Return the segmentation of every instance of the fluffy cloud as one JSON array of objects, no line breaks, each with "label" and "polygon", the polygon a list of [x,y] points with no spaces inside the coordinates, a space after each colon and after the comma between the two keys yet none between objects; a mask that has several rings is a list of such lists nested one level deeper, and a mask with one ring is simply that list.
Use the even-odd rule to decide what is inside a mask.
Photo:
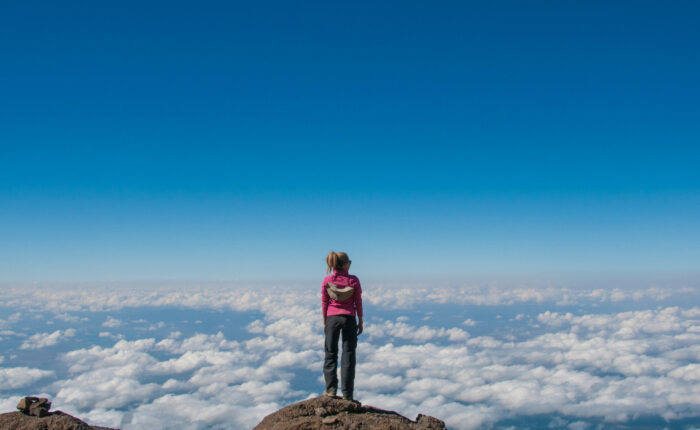
[{"label": "fluffy cloud", "polygon": [[88,318],[86,317],[80,317],[66,313],[58,313],[54,315],[52,317],[61,321],[71,323],[75,323],[84,322],[88,320]]},{"label": "fluffy cloud", "polygon": [[432,328],[428,326],[415,327],[397,319],[397,321],[385,321],[381,324],[368,324],[366,330],[371,340],[376,338],[389,337],[410,340],[416,342],[425,342],[437,338],[443,337],[453,341],[464,341],[469,337],[469,333],[460,328],[453,327],[448,329],[442,328]]},{"label": "fluffy cloud", "polygon": [[74,337],[76,333],[75,329],[70,328],[65,330],[58,330],[51,333],[37,333],[31,336],[21,344],[20,349],[26,349],[33,350],[55,345],[60,341]]},{"label": "fluffy cloud", "polygon": [[[19,312],[15,312],[6,319],[0,319],[0,329],[5,329],[10,327],[15,323],[21,320],[22,314]],[[5,306],[6,305],[10,303],[5,302]]]},{"label": "fluffy cloud", "polygon": [[124,335],[120,334],[116,334],[116,335],[109,332],[103,331],[105,332],[99,332],[98,336],[101,338],[121,339],[125,338],[124,337]]},{"label": "fluffy cloud", "polygon": [[[269,413],[279,408],[285,399],[307,396],[309,393],[293,389],[290,382],[295,375],[283,369],[307,366],[309,362],[319,361],[318,351],[280,351],[271,349],[261,352],[244,344],[227,339],[219,332],[215,334],[197,334],[181,339],[179,334],[157,341],[153,338],[133,340],[120,340],[110,347],[95,346],[64,353],[62,359],[67,366],[69,377],[52,383],[49,388],[55,404],[65,410],[91,417],[96,424],[135,428],[249,428],[261,419],[261,412]],[[163,374],[169,378],[162,383],[154,382]],[[164,415],[163,410],[166,405],[173,413]],[[278,348],[283,342],[279,339],[274,340]],[[183,404],[175,412],[173,404]],[[182,418],[186,421],[177,421],[172,417]]]},{"label": "fluffy cloud", "polygon": [[19,388],[29,385],[43,379],[54,375],[53,371],[32,368],[24,367],[13,367],[11,368],[0,368],[0,386],[3,390]]},{"label": "fluffy cloud", "polygon": [[108,316],[106,320],[102,324],[103,327],[111,328],[115,328],[120,326],[123,324],[121,320]]},{"label": "fluffy cloud", "polygon": [[266,365],[273,368],[281,368],[294,366],[298,367],[305,364],[312,369],[320,369],[321,355],[320,351],[316,352],[310,350],[298,352],[289,351],[283,351],[273,355],[267,360]]},{"label": "fluffy cloud", "polygon": [[[151,429],[171,429],[175,430],[206,429],[252,428],[266,415],[278,409],[280,404],[273,402],[265,402],[257,403],[247,393],[234,390],[227,390],[220,393],[220,397],[204,398],[198,394],[167,394],[148,403],[138,406],[133,412],[133,417],[130,423],[130,428]],[[277,383],[265,385],[259,385],[254,387],[262,391],[277,392],[285,389]]]},{"label": "fluffy cloud", "polygon": [[[365,358],[358,367],[357,375],[361,398],[388,402],[398,409],[410,414],[419,411],[443,417],[452,428],[475,428],[507,418],[540,414],[558,414],[578,418],[622,422],[641,416],[655,416],[672,419],[696,416],[700,407],[700,376],[698,343],[700,338],[695,329],[700,323],[696,308],[684,310],[677,307],[597,315],[579,315],[544,312],[536,320],[558,329],[518,342],[504,342],[488,337],[471,339],[464,345],[388,345],[366,348]],[[359,381],[373,381],[377,374],[387,381],[402,381],[401,390],[390,384],[365,384]],[[482,405],[478,419],[464,420],[465,414],[475,405]]]},{"label": "fluffy cloud", "polygon": [[138,403],[150,398],[159,391],[160,386],[154,383],[143,383],[137,379],[138,369],[133,365],[126,365],[119,368],[109,367],[102,369],[97,369],[83,373],[71,378],[54,383],[52,388],[56,393],[54,402],[58,404],[65,404],[80,410],[87,410],[97,407],[112,409],[124,408],[131,403]]},{"label": "fluffy cloud", "polygon": [[462,322],[462,326],[463,325],[471,327],[476,325],[476,322],[473,320],[468,318]]}]

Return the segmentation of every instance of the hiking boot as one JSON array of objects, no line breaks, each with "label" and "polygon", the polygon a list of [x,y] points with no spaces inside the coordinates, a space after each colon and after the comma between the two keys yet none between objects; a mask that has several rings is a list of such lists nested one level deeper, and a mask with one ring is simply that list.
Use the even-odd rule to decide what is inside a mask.
[{"label": "hiking boot", "polygon": [[337,397],[336,392],[337,394],[337,390],[335,389],[327,389],[323,392],[322,396],[327,397]]}]

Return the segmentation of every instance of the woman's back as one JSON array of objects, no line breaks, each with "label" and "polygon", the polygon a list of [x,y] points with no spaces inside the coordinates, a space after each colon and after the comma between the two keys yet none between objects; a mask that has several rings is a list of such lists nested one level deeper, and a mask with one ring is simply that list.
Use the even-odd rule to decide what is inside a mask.
[{"label": "woman's back", "polygon": [[[323,312],[327,315],[357,315],[361,318],[363,313],[362,304],[362,289],[358,277],[350,274],[346,271],[338,270],[325,277],[322,284],[322,303],[326,310]],[[351,287],[353,291],[352,295],[349,299],[343,300],[337,300],[330,296],[329,291],[329,284],[341,287]]]},{"label": "woman's back", "polygon": [[357,337],[363,329],[362,289],[358,277],[348,274],[351,262],[346,253],[331,252],[326,259],[329,272],[334,272],[325,277],[322,283],[322,308],[325,338],[325,349],[324,376],[326,383],[324,395],[335,396],[338,388],[337,368],[338,354],[338,342],[342,333],[341,385],[344,399],[353,399],[355,367],[355,352],[357,344]]}]

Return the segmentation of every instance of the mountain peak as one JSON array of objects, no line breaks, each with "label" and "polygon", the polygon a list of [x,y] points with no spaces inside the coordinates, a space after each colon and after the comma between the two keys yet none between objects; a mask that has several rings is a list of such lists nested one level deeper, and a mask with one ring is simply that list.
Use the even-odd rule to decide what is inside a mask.
[{"label": "mountain peak", "polygon": [[437,418],[420,414],[413,421],[395,412],[364,405],[357,402],[331,397],[317,397],[289,405],[267,416],[256,426],[253,430],[296,430],[326,428],[337,430],[341,429],[354,430],[386,430],[390,429],[399,430],[407,429],[434,430],[446,430],[445,423]]}]

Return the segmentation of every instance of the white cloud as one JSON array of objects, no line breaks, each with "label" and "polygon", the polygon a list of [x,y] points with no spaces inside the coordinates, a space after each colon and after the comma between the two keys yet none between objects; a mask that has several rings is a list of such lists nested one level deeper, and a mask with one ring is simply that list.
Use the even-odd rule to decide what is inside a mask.
[{"label": "white cloud", "polygon": [[267,360],[266,365],[274,368],[278,368],[300,366],[315,368],[321,368],[320,361],[321,359],[320,352],[315,352],[310,350],[298,352],[293,352],[288,350],[286,351],[282,351],[273,355]]},{"label": "white cloud", "polygon": [[160,390],[160,386],[154,383],[141,383],[138,379],[139,369],[133,365],[125,365],[119,368],[109,367],[82,373],[74,377],[54,383],[52,387],[56,392],[55,399],[55,404],[69,404],[80,410],[90,410],[96,406],[107,409],[117,409],[125,407],[131,403],[139,403],[149,398]]},{"label": "white cloud", "polygon": [[668,376],[673,378],[680,379],[686,381],[691,381],[700,382],[700,364],[694,363],[683,366],[676,368],[668,372]]},{"label": "white cloud", "polygon": [[11,396],[9,397],[5,397],[7,398],[0,397],[0,410],[3,411],[14,411],[19,400],[16,396]]},{"label": "white cloud", "polygon": [[89,319],[86,317],[80,317],[73,315],[63,312],[65,313],[58,313],[53,316],[55,318],[62,321],[72,323],[86,322]]},{"label": "white cloud", "polygon": [[591,427],[592,426],[588,423],[581,421],[577,421],[567,425],[567,428],[571,430],[585,430]]},{"label": "white cloud", "polygon": [[14,367],[10,368],[0,368],[0,386],[4,390],[20,388],[31,384],[39,380],[49,377],[54,376],[54,372],[52,371],[26,367]]},{"label": "white cloud", "polygon": [[409,340],[416,342],[424,342],[441,337],[445,337],[452,341],[464,341],[469,337],[469,333],[460,328],[455,327],[447,329],[443,328],[432,328],[428,326],[416,326],[410,325],[402,321],[397,320],[396,322],[392,321],[385,321],[381,324],[367,324],[366,331],[372,341],[374,338],[390,337]]},{"label": "white cloud", "polygon": [[[133,412],[133,417],[130,423],[130,428],[187,430],[194,429],[213,429],[252,428],[259,422],[261,417],[277,410],[282,405],[272,402],[256,403],[247,393],[233,390],[227,390],[219,394],[221,399],[226,401],[211,401],[215,400],[196,393],[175,395],[167,394],[152,401],[138,406]],[[277,385],[271,387],[273,391],[281,388]],[[264,390],[266,386],[260,386],[259,389]],[[163,416],[168,416],[167,421]]]},{"label": "white cloud", "polygon": [[22,333],[17,332],[10,330],[0,330],[0,335],[7,336],[26,337],[26,335]]},{"label": "white cloud", "polygon": [[[261,355],[248,349],[238,342],[228,340],[220,333],[210,335],[198,334],[181,340],[169,338],[158,341],[154,339],[120,340],[111,347],[94,347],[72,351],[62,356],[72,377],[52,383],[51,388],[55,393],[54,403],[78,411],[91,411],[95,404],[103,408],[94,414],[96,424],[136,428],[154,423],[160,410],[159,424],[155,428],[171,428],[180,425],[184,428],[224,428],[231,425],[231,421],[250,423],[261,418],[253,412],[263,410],[259,405],[266,405],[268,413],[280,406],[276,401],[308,393],[292,390],[290,382],[294,374],[277,370],[284,367],[307,364],[308,360],[318,356],[318,352],[266,352],[267,364],[260,365]],[[246,399],[228,408],[238,419],[226,414],[217,414],[205,417],[191,413],[192,405],[207,404],[222,410],[231,398]],[[169,420],[163,421],[162,408],[166,399],[176,402],[186,400],[191,402],[173,415],[184,414],[189,421],[178,423]],[[147,381],[159,375],[169,375],[165,383],[159,384]],[[173,354],[173,358],[157,359],[155,355],[159,351]],[[136,405],[131,414],[123,414],[121,409]]]},{"label": "white cloud", "polygon": [[75,329],[70,328],[65,330],[58,330],[51,333],[37,333],[31,336],[21,344],[20,349],[26,349],[33,350],[55,345],[61,341],[74,337],[76,333]]},{"label": "white cloud", "polygon": [[[148,330],[150,331],[154,331],[162,328],[166,326],[166,323],[162,321],[159,321],[159,322],[155,324],[149,325]],[[194,322],[197,323],[199,322]]]},{"label": "white cloud", "polygon": [[112,328],[120,327],[123,323],[121,320],[108,316],[106,322],[105,320],[102,324],[103,327]]},{"label": "white cloud", "polygon": [[188,382],[194,386],[204,387],[216,384],[239,384],[253,380],[266,382],[272,380],[277,375],[272,368],[266,366],[254,367],[244,366],[211,366],[203,367],[195,372]]},{"label": "white cloud", "polygon": [[[87,288],[56,288],[29,293],[23,288],[7,288],[3,290],[4,298],[3,306],[19,309],[43,309],[58,314],[80,311],[104,312],[128,308],[153,307],[178,307],[182,308],[245,311],[256,310],[264,312],[268,318],[300,317],[313,309],[313,319],[318,319],[320,303],[320,293],[315,288],[297,289],[289,288],[283,294],[271,293],[269,289],[234,285],[229,287],[182,286],[178,287],[141,286],[103,289]],[[386,309],[412,308],[419,304],[443,304],[493,306],[523,303],[555,303],[571,305],[585,303],[618,303],[622,301],[661,301],[676,295],[698,294],[696,290],[687,288],[603,289],[554,287],[458,286],[443,287],[395,286],[377,284],[365,287],[363,297],[367,303]],[[13,316],[5,322],[16,322],[20,317]]]},{"label": "white cloud", "polygon": [[102,331],[104,332],[99,332],[98,336],[101,338],[121,339],[125,338],[124,337],[124,335],[120,334],[113,334],[110,332]]},{"label": "white cloud", "polygon": [[[6,319],[0,319],[0,329],[5,329],[10,327],[17,322],[21,320],[22,314],[19,312],[15,312]],[[11,296],[9,297],[2,297],[5,299],[3,304],[8,308],[13,301]]]},{"label": "white cloud", "polygon": [[368,391],[377,390],[381,392],[389,392],[401,389],[404,384],[404,380],[402,376],[393,376],[382,373],[375,373],[365,378],[358,379],[356,383],[356,389],[361,390],[366,390]]},{"label": "white cloud", "polygon": [[107,409],[98,407],[98,408],[91,409],[84,412],[80,413],[80,419],[94,426],[98,425],[113,428],[119,428],[124,419],[126,413],[112,409]]},{"label": "white cloud", "polygon": [[[700,371],[696,363],[698,351],[695,347],[700,339],[691,329],[699,323],[695,311],[671,307],[659,309],[600,315],[582,315],[543,313],[538,320],[560,330],[516,342],[505,342],[489,337],[478,337],[467,340],[466,347],[455,344],[439,346],[430,344],[395,346],[391,344],[365,350],[366,359],[358,365],[358,388],[362,389],[361,398],[374,398],[381,393],[397,402],[396,407],[403,411],[433,411],[455,428],[476,428],[514,415],[559,414],[582,418],[599,418],[614,422],[625,422],[631,418],[648,415],[674,419],[695,416],[700,408],[700,388],[697,383]],[[379,384],[363,387],[362,380],[370,381],[378,373],[401,379],[404,385],[401,389]],[[484,406],[479,419],[472,425],[460,418],[474,403]]]},{"label": "white cloud", "polygon": [[246,326],[246,330],[254,334],[260,334],[264,333],[265,329],[265,325],[263,321],[259,320],[255,320]]}]

